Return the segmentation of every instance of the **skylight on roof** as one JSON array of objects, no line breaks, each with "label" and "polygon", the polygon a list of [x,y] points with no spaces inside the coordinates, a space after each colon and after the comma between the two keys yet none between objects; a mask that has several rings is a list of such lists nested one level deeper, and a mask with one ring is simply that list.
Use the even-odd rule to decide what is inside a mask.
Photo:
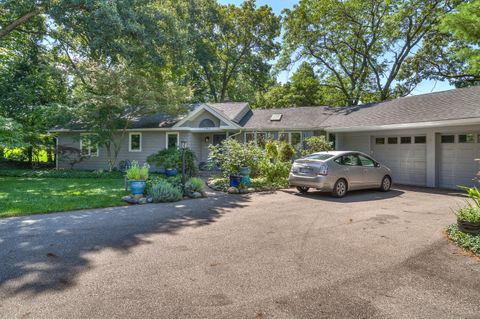
[{"label": "skylight on roof", "polygon": [[281,121],[283,114],[282,114],[276,113],[278,114],[272,114],[271,119],[270,117],[270,121]]}]

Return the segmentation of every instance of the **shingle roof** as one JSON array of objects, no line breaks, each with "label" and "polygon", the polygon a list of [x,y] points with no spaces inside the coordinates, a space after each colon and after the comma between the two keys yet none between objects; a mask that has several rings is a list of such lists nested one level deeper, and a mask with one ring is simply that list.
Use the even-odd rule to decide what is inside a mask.
[{"label": "shingle roof", "polygon": [[[322,123],[332,114],[329,107],[321,106],[315,107],[299,107],[275,109],[254,109],[248,114],[246,119],[241,122],[244,127],[250,129],[302,129],[306,128],[317,129],[323,127]],[[271,121],[272,114],[282,114],[282,117],[280,121]]]},{"label": "shingle roof", "polygon": [[327,127],[348,127],[375,126],[395,124],[415,123],[448,120],[453,120],[480,117],[480,86],[465,88],[400,98],[390,101],[343,108],[330,108],[335,112],[322,124]]},{"label": "shingle roof", "polygon": [[248,102],[227,102],[225,103],[208,103],[207,105],[213,108],[221,113],[225,116],[230,120],[238,124],[244,117],[246,113],[250,110]]}]

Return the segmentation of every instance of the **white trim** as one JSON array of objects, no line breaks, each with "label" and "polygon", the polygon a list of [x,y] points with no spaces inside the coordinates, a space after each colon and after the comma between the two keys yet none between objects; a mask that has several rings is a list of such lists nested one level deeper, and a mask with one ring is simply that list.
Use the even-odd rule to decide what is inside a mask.
[{"label": "white trim", "polygon": [[176,135],[177,137],[177,146],[176,146],[177,148],[180,147],[180,136],[179,132],[167,132],[165,135],[165,148],[168,149],[168,136],[171,135]]},{"label": "white trim", "polygon": [[[91,150],[91,146],[88,147],[88,154],[86,154],[87,156],[92,157],[99,157],[99,150],[98,143],[96,143],[96,153],[94,154],[92,154]],[[82,140],[82,136],[93,135],[97,135],[94,133],[81,133],[80,136],[80,154],[83,155],[82,149],[83,145]]]},{"label": "white trim", "polygon": [[394,124],[373,126],[351,127],[335,127],[337,128],[330,127],[325,129],[326,131],[331,133],[336,132],[336,133],[349,132],[356,132],[375,131],[382,130],[405,129],[410,129],[433,128],[447,126],[458,126],[476,124],[480,124],[480,118],[469,118],[467,119],[449,120],[437,121],[410,123]]},{"label": "white trim", "polygon": [[[234,128],[241,128],[239,125],[230,120],[213,108],[206,104],[201,104],[197,109],[192,112],[191,112],[184,118],[178,122],[172,127],[176,129],[188,121],[193,119],[200,114],[201,111],[205,110],[212,114],[225,123],[229,125],[227,128],[229,127]],[[222,128],[222,126],[219,127]]]},{"label": "white trim", "polygon": [[[141,132],[129,132],[128,146],[129,152],[142,152],[143,136]],[[140,148],[137,150],[133,150],[131,147],[132,145],[131,141],[132,143],[131,137],[132,139],[132,135],[139,135],[140,137],[139,144]]]}]

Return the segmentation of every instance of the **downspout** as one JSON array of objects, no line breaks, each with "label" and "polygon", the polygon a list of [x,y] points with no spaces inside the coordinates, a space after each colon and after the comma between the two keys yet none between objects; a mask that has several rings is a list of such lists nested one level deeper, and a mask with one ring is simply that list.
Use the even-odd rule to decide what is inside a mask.
[{"label": "downspout", "polygon": [[55,150],[55,160],[56,170],[60,169],[59,168],[58,161],[58,142],[59,138],[57,135],[55,138],[56,143]]}]

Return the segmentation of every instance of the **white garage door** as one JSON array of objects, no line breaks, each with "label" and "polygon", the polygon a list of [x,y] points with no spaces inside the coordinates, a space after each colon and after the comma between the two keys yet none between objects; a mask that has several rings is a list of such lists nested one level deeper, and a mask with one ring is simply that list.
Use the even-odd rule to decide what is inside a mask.
[{"label": "white garage door", "polygon": [[409,185],[426,186],[426,136],[379,136],[374,138],[373,143],[373,157],[378,161],[391,169],[394,183]]},{"label": "white garage door", "polygon": [[479,163],[475,159],[479,158],[479,144],[476,139],[477,139],[476,134],[444,134],[440,136],[439,144],[439,167],[438,165],[439,186],[443,188],[456,188],[460,185],[465,186],[478,186],[478,182],[474,181],[479,169]]}]

